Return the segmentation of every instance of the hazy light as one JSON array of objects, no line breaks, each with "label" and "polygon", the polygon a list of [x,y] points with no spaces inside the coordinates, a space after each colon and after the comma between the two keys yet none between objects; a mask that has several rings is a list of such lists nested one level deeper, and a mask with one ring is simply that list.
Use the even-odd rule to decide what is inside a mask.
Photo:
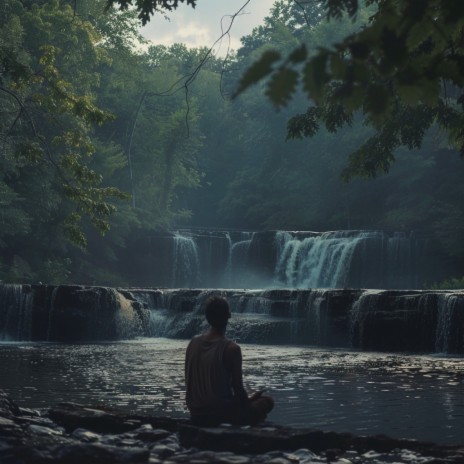
[{"label": "hazy light", "polygon": [[[168,46],[177,43],[184,43],[189,47],[212,46],[215,42],[230,25],[231,17],[246,4],[246,0],[198,0],[197,8],[193,9],[183,4],[175,11],[169,14],[169,19],[159,14],[155,15],[147,25],[140,30],[143,36],[154,43]],[[261,25],[273,2],[269,0],[251,0],[244,9],[235,19],[230,32],[230,49],[237,50],[240,46],[240,38],[250,33],[254,27]],[[225,55],[229,46],[229,39],[225,36],[221,43],[216,46],[215,51],[216,55]]]}]

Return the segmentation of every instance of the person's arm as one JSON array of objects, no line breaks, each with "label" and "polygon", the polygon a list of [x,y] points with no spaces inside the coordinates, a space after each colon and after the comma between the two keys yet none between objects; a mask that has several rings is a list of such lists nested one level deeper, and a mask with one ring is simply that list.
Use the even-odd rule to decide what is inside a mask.
[{"label": "person's arm", "polygon": [[242,355],[240,347],[235,342],[231,342],[228,346],[225,353],[225,365],[227,369],[231,373],[232,387],[234,394],[241,402],[245,403],[249,403],[248,395],[243,385],[242,362]]}]

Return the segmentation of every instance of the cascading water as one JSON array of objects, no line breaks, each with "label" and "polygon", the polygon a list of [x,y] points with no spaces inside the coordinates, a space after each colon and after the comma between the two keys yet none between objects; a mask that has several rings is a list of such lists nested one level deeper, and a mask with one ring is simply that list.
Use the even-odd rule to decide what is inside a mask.
[{"label": "cascading water", "polygon": [[435,351],[439,353],[455,353],[460,352],[464,343],[464,306],[463,295],[449,293],[445,293],[438,296],[438,300],[437,309],[438,309],[435,345]]},{"label": "cascading water", "polygon": [[246,287],[249,280],[248,272],[249,273],[248,259],[250,246],[253,236],[253,234],[249,232],[241,232],[237,241],[231,243],[230,256],[228,288],[241,287]]},{"label": "cascading water", "polygon": [[228,337],[241,342],[283,344],[293,344],[337,346],[340,340],[330,334],[330,322],[326,312],[330,291],[320,290],[293,291],[269,290],[228,291],[200,290],[185,291],[178,290],[163,290],[163,297],[157,300],[156,307],[151,309],[150,337],[189,338],[207,328],[203,311],[203,304],[209,296],[221,294],[228,299],[232,311],[232,315],[228,329]]},{"label": "cascading water", "polygon": [[158,300],[155,307],[150,308],[152,317],[150,336],[176,338],[189,338],[205,329],[206,325],[203,312],[203,303],[212,294],[220,294],[228,299],[232,312],[228,333],[231,338],[241,342],[276,344],[294,344],[356,348],[366,350],[459,353],[464,353],[464,292],[389,291],[385,290],[343,290],[323,289],[301,290],[275,289],[271,290],[164,290],[163,298]]},{"label": "cascading water", "polygon": [[380,297],[384,292],[381,290],[370,290],[363,293],[355,302],[349,312],[349,322],[350,344],[355,347],[362,347],[365,339],[366,339],[366,331],[368,328],[369,319],[373,316],[380,305],[379,302]]},{"label": "cascading water", "polygon": [[366,350],[426,352],[464,354],[464,291],[376,290],[332,289],[205,290],[195,289],[115,289],[100,287],[24,285],[0,285],[0,340],[35,340],[62,341],[113,340],[144,336],[187,339],[207,328],[203,312],[204,302],[211,295],[224,295],[230,303],[232,315],[227,335],[240,342],[275,344],[294,344],[354,348]]},{"label": "cascading water", "polygon": [[172,276],[171,288],[231,288],[244,286],[248,287],[251,275],[248,263],[248,254],[253,234],[249,232],[236,232],[232,234],[228,232],[221,232],[199,231],[195,232],[187,231],[178,231],[173,236]]},{"label": "cascading water", "polygon": [[59,287],[55,287],[52,291],[51,298],[50,296],[49,311],[48,320],[47,335],[47,339],[49,342],[52,338],[51,337],[53,322],[53,318],[55,306],[55,302]]},{"label": "cascading water", "polygon": [[153,266],[166,264],[164,274],[176,290],[87,288],[79,286],[0,285],[0,339],[65,341],[130,338],[135,335],[178,338],[188,338],[206,328],[202,307],[206,298],[213,293],[226,295],[230,302],[233,314],[228,334],[240,342],[350,347],[372,350],[464,353],[464,292],[431,292],[416,290],[373,290],[377,288],[412,288],[417,279],[418,257],[422,252],[414,235],[373,231],[299,232],[233,232],[196,230],[165,234],[161,237],[165,256],[169,257],[168,263],[154,260]]},{"label": "cascading water", "polygon": [[157,299],[155,308],[150,308],[150,316],[149,335],[153,337],[180,338],[189,338],[206,328],[201,305],[212,292],[196,292],[194,297],[187,295],[182,291],[172,291],[164,290]]},{"label": "cascading water", "polygon": [[198,248],[193,238],[179,233],[176,233],[173,238],[174,243],[173,262],[173,276],[172,287],[194,287],[198,285],[200,266],[198,252]]},{"label": "cascading water", "polygon": [[[168,286],[174,288],[297,288],[302,289],[319,288],[421,288],[424,281],[424,271],[422,249],[414,235],[402,233],[387,233],[380,231],[293,232],[285,231],[262,232],[192,231],[177,231],[169,237],[163,236],[159,240],[171,240],[163,247],[173,251],[168,262],[161,260],[153,262],[155,278],[151,286]],[[172,275],[171,281],[166,285],[163,279],[166,272]]]},{"label": "cascading water", "polygon": [[417,287],[417,280],[415,265],[417,243],[415,238],[402,233],[389,235],[379,231],[340,231],[308,234],[280,231],[276,233],[275,244],[277,255],[275,278],[276,285],[293,288],[345,288],[349,287],[380,288],[406,288]]},{"label": "cascading water", "polygon": [[0,286],[0,340],[18,340],[27,341],[31,339],[32,323],[32,295],[29,289],[23,288],[23,285],[12,284]]},{"label": "cascading water", "polygon": [[276,280],[282,286],[294,288],[342,288],[346,286],[351,259],[357,246],[364,238],[363,234],[354,238],[345,236],[330,232],[317,236],[300,239],[293,237],[289,232],[277,232],[276,237],[278,256],[276,271]]}]

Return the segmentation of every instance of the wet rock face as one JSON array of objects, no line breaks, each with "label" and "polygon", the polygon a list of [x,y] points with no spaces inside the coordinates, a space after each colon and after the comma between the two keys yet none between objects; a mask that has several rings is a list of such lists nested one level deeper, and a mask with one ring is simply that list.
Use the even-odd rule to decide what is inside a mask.
[{"label": "wet rock face", "polygon": [[72,404],[63,404],[43,415],[36,411],[21,408],[0,391],[0,463],[5,464],[76,464],[185,463],[203,463],[246,464],[251,463],[288,464],[330,463],[345,464],[381,464],[386,463],[407,464],[458,464],[464,462],[464,446],[441,446],[430,443],[393,439],[384,436],[364,437],[305,429],[291,429],[267,423],[256,427],[234,427],[224,424],[216,428],[201,428],[192,426],[189,421],[129,415],[114,411],[108,411]]},{"label": "wet rock face", "polygon": [[[391,352],[448,353],[464,354],[464,291],[376,290],[348,289],[317,289],[303,290],[281,289],[259,290],[201,290],[163,289],[156,299],[152,298],[151,315],[161,314],[158,310],[168,310],[163,315],[163,324],[156,325],[150,335],[155,337],[190,338],[200,330],[204,321],[202,306],[210,295],[219,294],[227,298],[232,309],[232,318],[228,328],[230,338],[238,337],[241,342],[275,344],[299,344]],[[133,298],[138,299],[138,290],[132,290]],[[143,296],[150,290],[141,290]]]},{"label": "wet rock face", "polygon": [[101,287],[29,285],[0,285],[0,339],[17,340],[76,342],[129,339],[138,336],[146,336],[188,339],[201,331],[205,324],[203,304],[210,295],[221,294],[229,300],[233,316],[229,328],[229,336],[246,343],[297,344],[384,351],[464,354],[464,291],[434,292],[414,290],[310,289],[229,290],[108,288]]},{"label": "wet rock face", "polygon": [[125,296],[116,289],[104,287],[29,285],[6,285],[0,285],[0,339],[34,341],[78,342],[96,340],[112,340],[123,339],[145,334],[149,317],[148,309],[140,303]]}]

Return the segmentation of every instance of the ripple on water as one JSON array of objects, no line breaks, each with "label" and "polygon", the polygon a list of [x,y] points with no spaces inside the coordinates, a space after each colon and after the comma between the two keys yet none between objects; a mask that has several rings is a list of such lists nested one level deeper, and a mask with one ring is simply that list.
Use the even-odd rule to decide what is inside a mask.
[{"label": "ripple on water", "polygon": [[[462,431],[464,427],[464,360],[460,358],[429,356],[406,356],[391,354],[280,346],[242,345],[244,361],[244,375],[249,391],[265,388],[275,397],[277,405],[269,419],[284,424],[366,434],[383,433],[395,436],[451,443],[462,442]],[[183,373],[184,353],[188,341],[160,339],[140,339],[133,341],[79,345],[39,344],[0,344],[0,368],[2,372],[2,385],[21,405],[32,407],[44,407],[63,401],[70,401],[121,408],[147,414],[185,416]]]}]

